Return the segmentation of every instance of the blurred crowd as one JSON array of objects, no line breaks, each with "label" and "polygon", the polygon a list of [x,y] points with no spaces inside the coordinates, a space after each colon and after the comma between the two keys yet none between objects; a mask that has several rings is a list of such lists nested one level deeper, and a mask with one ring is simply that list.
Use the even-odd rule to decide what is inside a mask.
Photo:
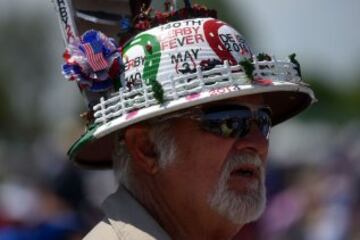
[{"label": "blurred crowd", "polygon": [[[262,217],[258,222],[251,224],[245,228],[243,233],[239,233],[239,239],[244,239],[242,235],[245,231],[246,239],[277,240],[353,240],[360,239],[360,231],[358,225],[360,221],[360,196],[358,187],[360,183],[359,178],[355,176],[351,165],[341,166],[322,167],[302,165],[284,168],[280,167],[274,168],[269,171],[268,184],[269,192],[267,209]],[[339,159],[339,164],[346,164],[346,159]]]},{"label": "blurred crowd", "polygon": [[[265,212],[260,220],[247,226],[235,239],[278,240],[355,240],[360,239],[360,187],[360,127],[358,123],[340,131],[333,130],[333,136],[328,146],[325,142],[317,143],[326,145],[326,152],[318,162],[303,158],[310,155],[305,152],[299,156],[288,156],[298,162],[289,165],[279,164],[270,164],[267,176],[268,202]],[[270,163],[277,163],[276,159],[269,159]]]},{"label": "blurred crowd", "polygon": [[[295,164],[283,164],[275,159],[269,159],[269,166],[267,176],[268,202],[266,211],[260,220],[244,227],[235,239],[256,240],[360,240],[360,230],[358,226],[360,219],[360,170],[358,160],[360,156],[360,136],[357,129],[341,143],[328,149],[325,160],[317,163],[309,161],[301,161],[302,156],[288,156],[300,160]],[[35,240],[39,239],[60,240],[72,240],[81,239],[92,226],[103,217],[99,208],[101,200],[115,188],[112,177],[108,178],[100,177],[103,173],[81,170],[64,160],[59,161],[49,160],[57,157],[53,155],[49,151],[46,156],[51,164],[45,164],[39,177],[30,179],[23,176],[4,178],[0,182],[0,240]]]},{"label": "blurred crowd", "polygon": [[0,184],[0,240],[35,240],[39,239],[60,240],[72,240],[81,239],[88,229],[100,219],[100,214],[87,199],[85,190],[83,174],[75,168],[69,165],[64,165],[58,173],[52,176],[44,175],[41,177],[41,181],[24,181],[19,178],[15,179],[5,180]]}]

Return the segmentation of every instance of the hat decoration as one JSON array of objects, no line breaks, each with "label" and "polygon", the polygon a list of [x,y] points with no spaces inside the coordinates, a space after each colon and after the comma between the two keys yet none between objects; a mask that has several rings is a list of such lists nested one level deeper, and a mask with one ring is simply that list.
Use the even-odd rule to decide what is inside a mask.
[{"label": "hat decoration", "polygon": [[[272,120],[275,125],[297,114],[315,101],[314,93],[301,78],[300,64],[295,58],[295,54],[291,54],[288,59],[281,60],[264,53],[254,55],[241,33],[228,24],[216,18],[217,12],[200,5],[192,5],[190,0],[184,0],[184,8],[177,9],[175,0],[164,0],[164,12],[152,9],[150,0],[129,0],[131,16],[122,15],[110,31],[105,27],[100,29],[113,37],[118,37],[117,41],[96,30],[88,30],[83,27],[82,35],[66,42],[67,48],[64,54],[65,63],[62,68],[66,78],[77,83],[88,104],[88,112],[82,115],[87,121],[87,131],[70,149],[68,154],[77,164],[99,168],[111,166],[111,157],[115,135],[120,134],[127,126],[163,115],[208,103],[253,94],[261,94],[268,106],[272,108]],[[65,34],[67,27],[63,26]]]},{"label": "hat decoration", "polygon": [[[185,7],[180,9],[176,9],[176,1],[165,0],[164,4],[165,12],[157,11],[153,14],[153,10],[150,6],[151,1],[147,0],[130,1],[132,13],[132,20],[128,17],[124,17],[120,20],[119,25],[120,30],[119,35],[119,44],[117,44],[113,38],[108,37],[100,31],[92,30],[88,30],[80,37],[75,37],[68,44],[63,56],[65,62],[62,66],[62,72],[66,79],[77,82],[80,89],[87,101],[90,113],[92,111],[92,107],[98,103],[101,97],[107,97],[113,92],[118,90],[124,84],[120,77],[125,68],[121,58],[121,49],[130,38],[138,33],[168,22],[184,19],[198,17],[211,17],[216,18],[217,14],[216,10],[209,10],[205,6],[197,4],[192,5],[189,0],[184,1]],[[164,102],[164,94],[161,85],[157,82],[154,73],[146,83],[152,86],[155,98],[160,103]],[[216,59],[209,60],[209,62],[203,62],[199,64],[208,70],[214,67]],[[146,49],[149,57],[156,58],[157,56],[153,54],[153,44],[147,44]],[[182,73],[191,72],[189,69],[181,69]],[[127,82],[126,84],[130,89],[132,82]],[[94,119],[86,113],[87,118]],[[218,64],[222,63],[217,61]]]},{"label": "hat decoration", "polygon": [[202,17],[208,17],[217,18],[217,12],[212,9],[208,9],[205,5],[196,4],[192,5],[190,0],[184,0],[185,8],[176,9],[176,0],[164,0],[164,12],[160,11],[154,11],[150,6],[151,1],[147,0],[137,0],[135,1],[130,1],[130,5],[132,10],[132,19],[125,17],[120,20],[120,31],[118,35],[120,39],[119,43],[122,45],[133,36],[141,32],[159,25],[168,23],[174,21],[191,18]]},{"label": "hat decoration", "polygon": [[[63,56],[65,60],[65,64],[63,64],[62,68],[65,78],[76,81],[81,91],[84,92],[87,97],[92,95],[86,93],[99,93],[99,96],[104,96],[116,90],[120,87],[120,76],[124,66],[121,63],[121,55],[116,43],[113,39],[107,37],[99,31],[89,30],[83,34],[80,38],[75,39],[72,43],[69,44]],[[91,99],[91,96],[88,103],[92,106],[96,103],[98,99]]]},{"label": "hat decoration", "polygon": [[[210,10],[205,6],[197,4],[192,5],[190,0],[184,0],[185,7],[177,10],[175,9],[176,1],[165,0],[164,3],[165,12],[157,11],[152,15],[152,10],[149,0],[130,1],[134,20],[132,22],[129,17],[125,17],[120,20],[120,31],[119,33],[120,41],[119,47],[115,40],[104,35],[102,32],[93,30],[86,31],[80,38],[77,38],[69,44],[63,56],[66,62],[62,67],[63,73],[66,79],[77,81],[81,91],[88,91],[96,93],[102,93],[94,99],[89,99],[89,107],[94,106],[99,100],[99,96],[110,96],[107,94],[113,92],[119,89],[121,85],[120,75],[124,70],[124,66],[121,62],[121,46],[130,38],[137,33],[169,22],[184,19],[198,17],[211,17],[216,18],[218,13],[214,10]],[[244,59],[239,63],[243,68],[245,73],[250,80],[254,80],[253,73],[255,69],[252,59]],[[161,85],[154,79],[149,79],[155,93],[155,98],[162,104],[164,100]],[[209,59],[205,61],[200,62],[201,70],[209,70],[220,64],[224,63],[216,59]],[[271,61],[271,57],[266,54],[262,53],[257,56],[257,61]],[[178,70],[183,73],[191,73],[196,70],[188,68]],[[146,48],[148,53],[152,54],[152,45],[147,43]],[[292,54],[290,59],[294,63],[298,63],[295,59],[295,54]],[[230,61],[234,66],[235,62]]]}]

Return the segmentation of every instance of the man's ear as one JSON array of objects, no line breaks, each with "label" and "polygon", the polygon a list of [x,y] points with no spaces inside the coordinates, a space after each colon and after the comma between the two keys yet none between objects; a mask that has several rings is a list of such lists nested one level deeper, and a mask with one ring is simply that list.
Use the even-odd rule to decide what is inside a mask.
[{"label": "man's ear", "polygon": [[149,127],[141,124],[136,124],[129,127],[125,130],[125,134],[124,138],[126,146],[131,156],[134,166],[149,174],[155,174],[158,169],[158,162],[157,155],[155,150],[154,145],[150,139],[149,135],[149,131],[150,131]]}]

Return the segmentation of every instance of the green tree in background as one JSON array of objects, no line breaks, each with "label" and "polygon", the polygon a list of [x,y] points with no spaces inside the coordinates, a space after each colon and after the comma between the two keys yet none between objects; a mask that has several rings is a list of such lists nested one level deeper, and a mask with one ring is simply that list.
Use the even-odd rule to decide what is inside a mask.
[{"label": "green tree in background", "polygon": [[41,16],[25,19],[14,17],[6,21],[0,23],[0,31],[3,37],[0,40],[1,51],[3,57],[0,63],[0,115],[1,137],[6,137],[14,140],[23,139],[34,140],[38,134],[42,134],[45,124],[40,116],[41,101],[44,101],[43,96],[44,90],[47,86],[48,77],[51,75],[47,66],[51,60],[46,47],[48,26]]}]

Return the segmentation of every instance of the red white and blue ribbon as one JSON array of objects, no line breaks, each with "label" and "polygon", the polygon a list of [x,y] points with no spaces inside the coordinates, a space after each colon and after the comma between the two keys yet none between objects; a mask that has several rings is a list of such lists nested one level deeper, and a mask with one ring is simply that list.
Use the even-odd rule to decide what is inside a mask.
[{"label": "red white and blue ribbon", "polygon": [[63,69],[63,73],[68,80],[76,80],[82,90],[85,89],[92,92],[101,92],[110,90],[114,90],[114,86],[121,84],[114,81],[120,81],[121,63],[121,54],[114,40],[105,36],[103,33],[93,30],[89,30],[82,35],[81,39],[77,39],[70,44],[68,46],[64,54],[65,63],[62,68]]}]

